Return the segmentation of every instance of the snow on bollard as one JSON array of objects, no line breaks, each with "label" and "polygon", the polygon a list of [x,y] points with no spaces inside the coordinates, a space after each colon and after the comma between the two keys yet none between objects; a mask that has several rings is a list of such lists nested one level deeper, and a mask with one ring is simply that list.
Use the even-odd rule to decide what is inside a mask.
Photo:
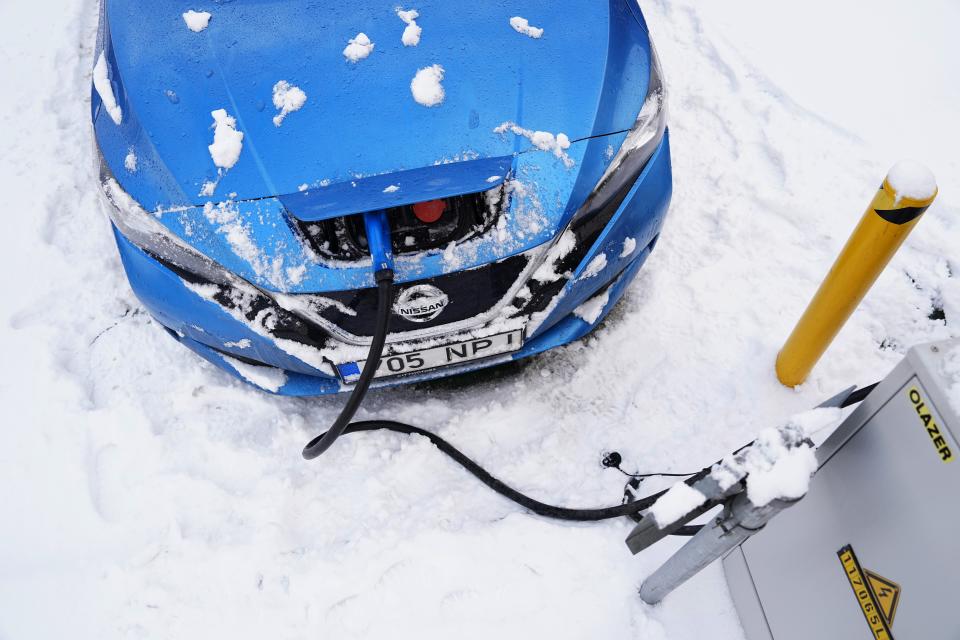
[{"label": "snow on bollard", "polygon": [[935,178],[923,164],[906,161],[899,163],[891,169],[882,185],[776,359],[776,374],[782,384],[792,387],[804,382],[815,365],[924,213],[934,200],[938,191]]}]

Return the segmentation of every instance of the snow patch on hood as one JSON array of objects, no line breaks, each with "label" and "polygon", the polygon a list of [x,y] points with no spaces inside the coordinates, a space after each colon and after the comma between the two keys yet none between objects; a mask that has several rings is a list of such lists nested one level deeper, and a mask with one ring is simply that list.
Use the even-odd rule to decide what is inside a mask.
[{"label": "snow patch on hood", "polygon": [[569,169],[573,167],[575,163],[565,151],[572,145],[569,137],[564,133],[555,134],[544,131],[536,131],[524,128],[511,121],[507,121],[495,128],[493,133],[504,134],[508,131],[516,135],[529,139],[536,148],[553,153]]},{"label": "snow patch on hood", "polygon": [[222,234],[233,253],[250,264],[257,276],[265,279],[280,290],[286,289],[288,285],[287,274],[284,268],[282,256],[269,257],[257,246],[252,237],[250,225],[242,219],[234,202],[228,201],[215,205],[209,202],[204,206],[203,213],[210,224],[215,226],[218,233]]},{"label": "snow patch on hood", "polygon": [[273,122],[276,127],[280,127],[287,115],[302,108],[308,98],[303,90],[295,86],[284,80],[280,80],[274,85],[272,97],[274,106],[280,112],[273,118]]},{"label": "snow patch on hood", "polygon": [[419,44],[422,32],[422,28],[416,23],[416,19],[420,16],[418,10],[404,10],[398,7],[396,11],[398,17],[407,25],[403,32],[401,40],[405,47],[416,46]]},{"label": "snow patch on hood", "polygon": [[215,165],[220,169],[231,169],[239,159],[242,150],[243,132],[237,131],[235,118],[229,115],[225,109],[220,109],[210,112],[214,120],[214,139],[212,144],[207,147]]},{"label": "snow patch on hood", "polygon": [[416,102],[427,107],[434,107],[440,105],[445,97],[445,92],[441,83],[444,77],[445,71],[439,64],[435,64],[418,70],[410,85],[411,92]]},{"label": "snow patch on hood", "polygon": [[138,160],[137,156],[133,147],[131,147],[128,152],[124,159],[124,166],[127,171],[131,173],[136,173],[138,169]]},{"label": "snow patch on hood", "polygon": [[108,65],[104,56],[103,52],[101,52],[94,67],[93,76],[93,82],[95,89],[100,97],[104,107],[114,123],[119,126],[122,122],[123,113],[121,108],[118,104],[109,79],[109,74]]},{"label": "snow patch on hood", "polygon": [[344,48],[343,53],[344,57],[351,63],[356,63],[360,60],[367,58],[376,46],[365,33],[361,32],[354,38],[349,40],[348,45]]},{"label": "snow patch on hood", "polygon": [[510,25],[517,32],[535,39],[541,38],[544,32],[544,29],[531,26],[528,20],[519,16],[515,16],[510,19]]},{"label": "snow patch on hood", "polygon": [[212,15],[208,12],[198,12],[193,10],[189,10],[181,15],[187,27],[192,31],[196,33],[204,31],[208,26]]}]

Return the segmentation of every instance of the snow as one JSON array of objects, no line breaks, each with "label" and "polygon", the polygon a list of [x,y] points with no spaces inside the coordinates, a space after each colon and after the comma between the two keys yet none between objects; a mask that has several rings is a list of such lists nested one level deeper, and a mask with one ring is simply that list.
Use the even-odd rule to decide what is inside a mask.
[{"label": "snow", "polygon": [[215,180],[213,181],[204,181],[200,190],[199,195],[202,197],[212,197],[215,192],[219,182],[219,180]]},{"label": "snow", "polygon": [[[820,431],[837,426],[842,421],[843,411],[838,408],[818,408],[795,415],[782,427],[764,429],[751,444],[725,458],[711,468],[711,476],[723,492],[745,479],[747,496],[754,505],[762,507],[777,499],[796,500],[805,496],[818,464],[811,438]],[[668,526],[704,503],[707,497],[680,480],[651,507],[650,512],[659,528]]]},{"label": "snow", "polygon": [[406,26],[402,34],[401,40],[404,46],[416,46],[419,44],[422,32],[422,28],[415,22],[412,22]]},{"label": "snow", "polygon": [[517,16],[510,18],[510,25],[517,32],[535,39],[540,39],[545,31],[541,28],[534,27],[530,25],[528,20],[522,17]]},{"label": "snow", "polygon": [[242,149],[242,144],[244,133],[236,130],[236,119],[229,115],[225,109],[219,109],[210,113],[214,120],[214,136],[213,143],[207,147],[215,165],[221,169],[231,169],[239,159]]},{"label": "snow", "polygon": [[608,263],[606,254],[600,253],[591,260],[581,275],[580,280],[588,279],[599,275],[606,267]]},{"label": "snow", "polygon": [[286,268],[285,272],[289,283],[293,285],[297,285],[301,283],[307,272],[307,266],[303,264],[298,266]]},{"label": "snow", "polygon": [[887,176],[887,181],[897,194],[898,198],[905,198],[915,200],[929,200],[937,194],[937,185],[935,177],[928,167],[916,161],[905,160],[899,162],[892,167]]},{"label": "snow", "polygon": [[402,42],[406,47],[419,45],[422,32],[422,28],[415,22],[419,16],[419,12],[415,10],[404,10],[398,7],[396,11],[398,16],[406,25],[401,38]]},{"label": "snow", "polygon": [[[653,608],[635,595],[642,580],[686,540],[670,539],[633,558],[622,544],[633,524],[625,520],[575,526],[533,517],[480,485],[420,438],[383,433],[347,436],[315,464],[300,461],[302,444],[333,421],[345,398],[291,400],[253,390],[179,346],[152,319],[130,289],[102,212],[90,155],[90,80],[98,3],[78,0],[40,11],[28,3],[0,2],[4,43],[2,128],[5,147],[0,169],[8,242],[0,256],[0,277],[6,302],[0,309],[0,395],[5,411],[0,466],[0,634],[5,638],[209,637],[213,611],[217,638],[544,637],[666,640],[743,639],[719,564],[714,564]],[[399,419],[436,431],[503,480],[543,501],[573,506],[615,505],[622,495],[623,475],[599,466],[600,452],[617,449],[631,472],[696,470],[851,384],[867,384],[883,377],[913,344],[960,336],[960,160],[956,153],[960,84],[951,81],[960,46],[953,32],[960,10],[955,2],[878,0],[867,9],[852,0],[812,0],[803,4],[674,0],[643,5],[673,96],[670,123],[676,179],[672,210],[655,251],[610,316],[589,338],[502,371],[464,381],[372,391],[358,417]],[[779,386],[772,373],[773,359],[889,168],[902,157],[921,158],[942,179],[942,192],[804,385],[796,391]],[[867,99],[892,79],[897,87],[923,86],[923,101],[912,91],[886,91],[882,100]],[[933,299],[942,305],[947,321],[929,319]]]},{"label": "snow", "polygon": [[438,64],[419,69],[411,82],[411,92],[416,102],[427,107],[434,107],[440,105],[444,100],[445,92],[441,83],[445,73],[444,68]]},{"label": "snow", "polygon": [[631,237],[626,237],[624,241],[622,249],[620,254],[620,258],[625,258],[633,254],[636,249],[636,242],[635,238]]},{"label": "snow", "polygon": [[599,294],[594,296],[579,306],[574,311],[575,315],[591,325],[596,323],[606,307],[609,301],[609,287]]},{"label": "snow", "polygon": [[366,34],[361,32],[354,38],[349,40],[348,44],[343,51],[344,56],[350,63],[356,63],[363,59],[367,58],[373,50],[375,45]]},{"label": "snow", "polygon": [[554,134],[546,131],[535,131],[521,127],[514,122],[508,121],[503,123],[494,129],[494,133],[503,134],[509,131],[518,136],[528,138],[537,149],[553,153],[568,169],[573,167],[575,163],[566,152],[571,143],[568,136],[563,133]]},{"label": "snow", "polygon": [[399,191],[400,187],[397,185],[391,185],[383,189],[383,193],[394,193],[398,191]]},{"label": "snow", "polygon": [[[230,200],[216,204],[206,202],[203,211],[204,215],[210,224],[215,225],[216,231],[223,235],[232,252],[250,265],[257,276],[264,278],[280,290],[287,289],[289,277],[283,270],[283,256],[268,257],[253,239],[249,223],[243,219],[236,204]],[[302,278],[302,273],[293,271],[297,274]]]},{"label": "snow", "polygon": [[138,169],[138,161],[137,156],[134,149],[130,148],[124,160],[124,166],[127,171],[131,173],[136,173]]},{"label": "snow", "polygon": [[252,345],[251,340],[247,339],[242,339],[238,341],[229,342],[225,342],[223,346],[230,348],[249,349]]},{"label": "snow", "polygon": [[232,367],[247,381],[267,391],[276,393],[288,380],[286,373],[279,369],[272,367],[252,365],[221,353],[220,357],[228,364]]},{"label": "snow", "polygon": [[115,124],[119,126],[122,122],[123,113],[121,108],[118,104],[109,77],[108,65],[102,52],[98,58],[93,73],[93,81],[94,87],[102,101],[104,108]]},{"label": "snow", "polygon": [[208,12],[199,12],[192,10],[190,10],[182,14],[183,19],[187,27],[192,31],[196,33],[203,32],[208,26],[212,15]]},{"label": "snow", "polygon": [[838,425],[844,414],[839,408],[819,408],[796,414],[783,427],[763,429],[750,447],[725,459],[713,469],[712,474],[724,491],[746,477],[748,498],[755,506],[763,506],[776,499],[795,500],[803,497],[807,493],[811,476],[817,469],[815,450],[810,444],[810,438],[820,431]]},{"label": "snow", "polygon": [[947,392],[947,396],[956,415],[960,416],[960,345],[958,345],[945,355],[942,365],[943,369],[943,373],[948,382]]},{"label": "snow", "polygon": [[747,480],[747,493],[751,502],[758,506],[763,506],[776,499],[795,500],[803,497],[807,493],[810,480],[817,467],[816,455],[811,447],[803,446],[782,455],[769,467],[753,470]]},{"label": "snow", "polygon": [[699,491],[682,482],[677,482],[662,496],[656,501],[649,511],[659,528],[667,527],[700,506],[706,501],[706,497]]},{"label": "snow", "polygon": [[536,280],[542,283],[554,282],[564,275],[557,272],[556,267],[560,261],[572,252],[576,247],[576,236],[573,231],[567,230],[561,235],[550,249],[544,261],[531,277]]},{"label": "snow", "polygon": [[274,85],[272,97],[275,108],[280,112],[273,118],[273,122],[276,127],[280,127],[286,117],[291,113],[300,110],[304,105],[308,97],[303,90],[295,86],[284,80],[280,80]]}]

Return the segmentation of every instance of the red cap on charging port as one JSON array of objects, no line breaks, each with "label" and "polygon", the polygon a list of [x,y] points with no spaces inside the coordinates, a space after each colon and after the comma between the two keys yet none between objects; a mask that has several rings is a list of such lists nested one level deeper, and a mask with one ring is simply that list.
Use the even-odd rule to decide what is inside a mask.
[{"label": "red cap on charging port", "polygon": [[443,200],[434,200],[430,201],[417,203],[413,205],[413,210],[415,217],[423,223],[430,224],[437,222],[442,216],[446,209],[446,202]]}]

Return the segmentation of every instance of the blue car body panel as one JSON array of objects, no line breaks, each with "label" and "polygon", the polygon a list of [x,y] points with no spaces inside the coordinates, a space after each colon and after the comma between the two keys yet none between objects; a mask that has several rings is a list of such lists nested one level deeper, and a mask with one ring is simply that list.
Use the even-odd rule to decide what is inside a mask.
[{"label": "blue car body panel", "polygon": [[302,221],[315,222],[357,213],[379,210],[488,190],[504,183],[508,175],[514,173],[514,155],[450,163],[355,179],[349,182],[333,184],[326,187],[307,188],[297,193],[279,197],[279,201],[292,216]]},{"label": "blue car body panel", "polygon": [[[529,357],[585,336],[602,321],[620,298],[655,246],[670,202],[672,187],[669,139],[665,138],[625,200],[576,270],[577,275],[565,285],[559,302],[529,337],[522,349],[517,352],[452,368],[439,369],[412,376],[374,380],[373,387],[428,380],[491,366]],[[270,363],[285,372],[287,381],[277,392],[284,395],[305,396],[334,393],[345,389],[331,367],[313,367],[278,347],[275,341],[265,338],[229,314],[220,306],[198,295],[184,280],[115,232],[123,263],[133,290],[155,318],[174,333],[180,342],[213,364],[234,376],[243,377],[223,354]],[[602,312],[592,323],[576,315],[576,309],[596,295],[608,296]],[[595,276],[583,279],[583,270],[602,253],[607,257],[607,267]],[[636,250],[626,255],[623,248],[628,238],[632,239]]]},{"label": "blue car body panel", "polygon": [[[159,214],[158,219],[177,236],[241,277],[267,290],[294,293],[337,291],[374,285],[369,262],[332,264],[315,258],[298,238],[287,218],[288,212],[283,202],[296,201],[296,195],[289,198],[271,198],[217,204],[237,218],[228,224],[202,207],[175,208]],[[568,202],[579,175],[590,174],[595,185],[606,164],[595,159],[591,162],[583,157],[590,145],[585,141],[572,145],[568,152],[580,171],[566,170],[561,162],[551,154],[536,152],[520,153],[514,160],[513,176],[527,187],[524,193],[515,195],[511,203],[511,212],[499,234],[476,239],[453,248],[397,257],[396,281],[402,283],[471,268],[526,251],[553,238],[573,213],[562,206],[543,207],[542,203]],[[260,251],[254,255],[234,251],[230,244],[230,233],[240,225]],[[418,191],[430,199],[433,193],[429,185],[422,185]],[[468,168],[462,171],[470,180],[476,173]],[[296,269],[297,277],[291,279],[287,269]],[[602,159],[604,150],[597,148],[596,155]],[[605,138],[622,140],[622,134]],[[453,165],[471,165],[470,161]]]},{"label": "blue car body panel", "polygon": [[[571,225],[635,123],[648,92],[653,58],[643,16],[633,0],[572,0],[560,10],[547,0],[507,0],[469,5],[441,0],[417,2],[422,37],[418,47],[404,47],[396,3],[377,0],[343,3],[302,0],[232,0],[191,6],[213,14],[208,28],[197,34],[187,28],[180,14],[189,7],[168,1],[104,0],[97,49],[108,67],[110,85],[124,116],[116,125],[94,90],[91,113],[102,163],[117,183],[171,235],[274,299],[360,291],[375,287],[369,258],[347,262],[325,259],[305,243],[300,226],[360,213],[503,188],[507,201],[497,228],[463,242],[395,256],[398,286],[484,268],[520,256],[542,256]],[[522,350],[481,361],[373,382],[377,386],[437,378],[532,355],[585,336],[611,309],[655,246],[669,202],[672,186],[668,134],[598,236],[581,248],[582,260],[568,273],[550,305],[530,319]],[[282,372],[285,383],[272,391],[287,395],[317,395],[345,389],[333,367],[344,362],[342,352],[320,349],[306,358],[297,343],[277,339],[207,296],[186,277],[115,230],[117,244],[133,290],[154,317],[184,345],[222,369],[247,380],[241,368],[263,364]],[[245,137],[238,163],[219,172],[207,148],[213,140],[213,110],[225,109]],[[409,84],[417,70],[436,64],[443,66],[444,101],[430,109],[414,101]],[[276,127],[272,88],[281,79],[304,89],[307,102]],[[370,56],[353,64],[343,56],[344,46],[361,31],[376,44]],[[531,132],[564,133],[571,142],[568,148],[542,149],[531,143]],[[508,20],[521,15],[545,32],[537,39],[516,32]],[[594,296],[604,296],[603,312],[588,323],[577,310]],[[525,135],[495,129],[506,123],[525,129]],[[137,159],[135,171],[126,166],[130,155]]]},{"label": "blue car body panel", "polygon": [[[558,11],[555,3],[544,0],[515,0],[473,3],[427,0],[417,3],[423,35],[418,47],[404,47],[400,37],[405,26],[395,13],[396,3],[387,0],[340,3],[299,0],[249,0],[207,4],[214,18],[201,34],[187,29],[180,15],[186,5],[166,1],[106,0],[107,35],[103,38],[121,106],[127,116],[119,129],[101,112],[96,125],[102,150],[122,187],[147,209],[175,205],[202,205],[207,199],[199,195],[204,182],[218,177],[206,147],[212,140],[212,111],[225,108],[245,134],[241,160],[221,178],[216,194],[236,194],[238,200],[296,193],[302,184],[350,182],[353,178],[414,169],[460,158],[501,157],[531,147],[527,139],[493,133],[494,128],[509,120],[532,130],[563,132],[573,140],[630,129],[648,91],[649,45],[626,0],[573,0]],[[443,66],[445,98],[441,107],[426,108],[413,101],[409,85],[417,70],[436,64]],[[273,125],[272,87],[282,79],[302,88],[309,98],[301,110],[289,115],[279,128]],[[362,31],[376,44],[369,57],[352,64],[341,54],[348,41]],[[120,169],[131,146],[150,167],[150,179],[125,177]],[[524,16],[545,31],[537,40],[515,32],[508,23],[511,16]]]}]

